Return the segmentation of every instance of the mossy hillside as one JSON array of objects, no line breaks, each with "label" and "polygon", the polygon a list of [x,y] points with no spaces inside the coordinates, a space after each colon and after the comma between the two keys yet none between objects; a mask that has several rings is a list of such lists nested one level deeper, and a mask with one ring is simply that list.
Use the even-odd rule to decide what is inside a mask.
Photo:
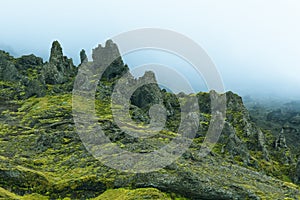
[{"label": "mossy hillside", "polygon": [[[76,166],[85,166],[84,161],[93,162],[92,159],[88,161],[80,156],[75,156],[70,154],[79,151],[86,155],[88,154],[82,145],[78,145],[80,140],[74,131],[74,127],[72,119],[72,109],[71,104],[72,98],[71,94],[62,94],[58,95],[50,95],[39,98],[34,97],[24,101],[16,112],[4,111],[4,114],[11,117],[15,123],[19,120],[19,124],[3,124],[3,132],[10,132],[4,135],[7,141],[14,135],[24,136],[14,140],[21,143],[14,143],[7,148],[5,152],[9,152],[10,157],[15,156],[14,160],[18,163],[40,171],[42,166],[47,167],[53,166],[51,171],[44,171],[50,177],[55,177],[54,180],[59,182],[58,190],[65,195],[72,195],[62,191],[64,187],[68,188],[69,180],[74,180],[74,178],[84,176],[89,173],[85,170],[77,170],[85,173],[77,173]],[[142,143],[140,139],[134,142],[137,144],[143,144],[139,146],[130,145],[135,140],[126,137],[118,127],[113,124],[109,98],[108,99],[96,100],[96,107],[98,120],[101,125],[106,125],[106,132],[111,138],[115,142],[122,148],[133,151],[138,152],[142,150],[147,152],[164,145],[168,143],[175,135],[167,130],[163,131],[155,137]],[[277,162],[264,161],[259,149],[250,150],[251,160],[258,163],[257,167],[246,166],[255,170],[264,170],[268,175],[273,175],[288,181],[290,180],[287,172],[282,173],[282,166]],[[228,109],[228,115],[227,119],[228,123],[234,124],[237,136],[246,139],[242,142],[250,141],[252,145],[256,145],[257,139],[251,140],[245,136],[246,132],[244,128],[248,120],[245,116],[244,110],[236,110]],[[201,113],[201,119],[198,139],[195,139],[194,144],[191,148],[191,153],[187,152],[184,156],[188,159],[194,159],[192,151],[198,151],[204,138],[210,119],[210,113]],[[220,142],[214,148],[215,153],[220,154],[225,143]],[[243,159],[238,155],[234,155],[233,161],[237,164],[244,165]],[[77,162],[71,171],[68,166],[57,168],[58,162],[62,166],[66,165],[71,165],[73,161]],[[42,156],[37,156],[33,161],[27,158],[29,155],[34,156],[36,150]],[[57,179],[57,173],[62,175],[63,179]],[[64,170],[70,170],[70,174],[63,174]],[[58,158],[58,154],[64,154],[63,158]],[[25,155],[17,152],[26,152]],[[84,104],[81,105],[85,111]],[[71,188],[65,190],[70,192]],[[145,150],[145,143],[148,144]],[[29,140],[32,144],[27,144]],[[229,155],[228,161],[231,162]],[[284,166],[285,171],[288,167]],[[19,148],[10,148],[15,146]],[[76,186],[71,187],[76,189]]]},{"label": "mossy hillside", "polygon": [[[261,179],[260,174],[256,174],[250,171],[243,172],[242,168],[236,167],[228,161],[224,161],[218,154],[204,159],[198,157],[199,148],[203,138],[199,137],[194,142],[189,151],[184,154],[181,160],[161,171],[144,175],[139,175],[120,173],[103,165],[92,157],[85,149],[75,131],[74,125],[70,117],[72,113],[71,101],[72,97],[70,93],[54,96],[47,96],[40,98],[31,98],[19,104],[19,109],[12,111],[3,111],[8,115],[14,118],[14,124],[1,123],[5,128],[1,129],[1,144],[2,148],[1,155],[1,167],[12,172],[16,170],[27,174],[20,185],[16,185],[13,178],[8,176],[1,185],[6,189],[14,186],[11,191],[20,195],[36,193],[52,198],[79,197],[92,198],[110,188],[121,187],[150,187],[154,185],[159,189],[168,193],[174,193],[189,197],[196,196],[203,192],[206,187],[212,187],[215,192],[215,196],[227,196],[228,198],[236,192],[245,197],[252,194],[264,197],[272,197],[294,196],[297,189],[287,186],[279,191],[275,192],[279,188],[283,187],[280,181],[270,179],[266,179],[256,186],[250,186]],[[108,102],[97,100],[96,105],[100,125],[107,125],[108,135],[116,135],[115,142],[123,148],[127,148],[137,152],[141,150],[138,146],[132,147],[131,143],[125,142],[128,138],[121,134],[115,134],[119,131],[113,124]],[[167,144],[177,134],[164,130],[146,143],[154,146]],[[202,183],[194,188],[190,183],[197,181]],[[186,186],[181,186],[185,179]],[[242,184],[233,187],[237,182]],[[247,177],[242,182],[241,177]],[[235,188],[239,186],[239,193]],[[167,180],[173,180],[167,184]],[[30,183],[33,179],[35,184]],[[270,187],[274,189],[269,191]]]},{"label": "mossy hillside", "polygon": [[[226,122],[221,136],[218,142],[214,148],[214,152],[220,154],[225,158],[229,158],[230,161],[253,170],[259,171],[286,181],[292,181],[295,169],[295,162],[296,160],[292,153],[287,149],[274,149],[274,145],[276,137],[268,131],[259,129],[251,120],[250,115],[243,103],[241,97],[228,91],[226,94],[227,101],[226,116]],[[210,122],[209,114],[204,113],[201,118],[200,125],[200,130],[203,129],[205,133]],[[201,99],[201,103],[205,105],[210,105],[209,93],[198,93]],[[290,159],[289,163],[284,162],[286,158]],[[204,140],[199,139],[200,144]],[[203,138],[203,135],[199,138]]]},{"label": "mossy hillside", "polygon": [[25,86],[19,83],[8,81],[0,81],[0,97],[1,101],[5,101],[12,100],[22,99],[24,98],[26,94],[25,90]]},{"label": "mossy hillside", "polygon": [[[206,158],[200,157],[199,152],[211,120],[210,98],[211,94],[202,92],[195,95],[198,99],[200,110],[200,126],[190,148],[175,162],[156,172],[133,174],[118,171],[110,168],[94,158],[85,148],[76,132],[73,116],[77,114],[72,112],[72,96],[71,92],[76,71],[71,60],[63,56],[62,49],[57,41],[52,46],[50,63],[46,63],[35,57],[24,57],[19,60],[8,56],[4,52],[1,66],[5,73],[13,75],[1,80],[1,91],[3,95],[0,104],[1,115],[0,120],[0,170],[2,194],[23,198],[29,195],[53,199],[87,199],[97,197],[106,191],[118,194],[125,190],[112,190],[118,188],[130,188],[125,191],[137,188],[157,188],[155,189],[143,189],[150,193],[145,195],[162,194],[157,189],[166,193],[168,197],[174,198],[179,195],[192,199],[299,199],[299,187],[289,182],[292,163],[282,164],[281,160],[282,154],[290,154],[286,149],[278,149],[273,151],[272,143],[268,139],[273,138],[268,132],[260,131],[251,121],[248,112],[239,96],[230,92],[226,93],[227,99],[227,111],[225,127],[219,141],[214,147],[213,151]],[[176,95],[163,91],[161,95],[162,101],[167,110],[167,123],[163,130],[149,138],[136,138],[129,136],[123,128],[129,131],[148,126],[150,120],[148,112],[150,106],[158,102],[141,101],[137,98],[132,98],[131,103],[135,103],[129,110],[133,122],[128,122],[119,128],[114,122],[111,110],[111,103],[110,96],[119,77],[129,69],[119,58],[98,84],[95,98],[96,120],[113,143],[105,146],[116,145],[131,152],[148,153],[168,144],[177,134],[181,112],[179,104],[180,99],[184,100],[185,94]],[[94,55],[95,61],[99,64],[108,57],[119,54],[115,45],[109,41],[103,49],[100,45],[97,49],[101,54]],[[151,94],[148,99],[155,99],[160,92],[156,85],[147,88],[147,92]],[[93,108],[83,98],[77,111],[86,112]],[[38,94],[29,91],[35,84],[40,87],[35,90],[43,92]],[[151,72],[144,79],[155,77]],[[138,96],[143,97],[143,91],[139,90]],[[139,189],[135,194],[142,194]],[[132,78],[133,83],[139,81]]]},{"label": "mossy hillside", "polygon": [[[2,143],[4,148],[2,150],[5,160],[12,160],[15,165],[23,165],[31,169],[42,171],[49,182],[49,187],[43,184],[45,190],[55,190],[63,192],[64,187],[71,187],[65,190],[75,190],[78,185],[86,184],[91,180],[95,179],[94,175],[90,177],[85,175],[97,172],[97,165],[102,164],[95,161],[86,151],[84,147],[80,142],[78,136],[74,131],[73,123],[70,119],[71,111],[71,102],[72,98],[70,94],[69,95],[47,96],[40,98],[31,98],[23,102],[17,111],[5,111],[5,113],[14,117],[15,126],[1,123],[2,128],[1,133],[5,139]],[[106,112],[108,107],[106,103],[101,104],[100,101],[96,101],[99,119],[99,121],[110,121],[111,117],[110,112]],[[40,192],[42,191],[34,186],[29,186],[33,191]],[[15,192],[23,193],[24,192],[32,192],[18,188]],[[102,179],[110,185],[110,179]],[[93,164],[89,167],[85,166],[89,163]],[[95,193],[103,191],[100,188]],[[9,182],[6,186],[13,183]],[[93,183],[96,184],[96,179]]]},{"label": "mossy hillside", "polygon": [[[160,200],[184,200],[187,198],[178,197],[178,195],[174,194],[170,194],[164,193],[154,188],[150,188],[130,189],[121,188],[119,189],[112,189],[108,190],[99,196],[95,198],[91,198],[90,200],[141,200],[145,199]],[[24,200],[47,200],[50,198],[49,197],[37,194],[31,194],[23,196],[20,196],[10,192],[0,187],[0,199]],[[67,197],[65,197],[67,198],[63,198],[63,200],[71,199]]]},{"label": "mossy hillside", "polygon": [[23,196],[20,196],[10,192],[0,187],[0,199],[4,199],[17,200],[48,200],[49,198],[45,196],[34,193],[32,194],[27,194]]},{"label": "mossy hillside", "polygon": [[177,197],[174,194],[172,195],[161,192],[159,190],[152,188],[129,189],[120,188],[122,189],[118,189],[108,190],[93,200],[112,200],[110,199],[119,200],[142,200],[146,199],[161,200],[185,200],[185,198]]}]

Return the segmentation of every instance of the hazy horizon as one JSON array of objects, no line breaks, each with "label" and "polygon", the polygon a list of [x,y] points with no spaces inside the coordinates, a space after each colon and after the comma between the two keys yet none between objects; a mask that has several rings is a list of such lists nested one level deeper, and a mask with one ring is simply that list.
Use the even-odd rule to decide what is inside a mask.
[{"label": "hazy horizon", "polygon": [[[163,1],[142,2],[137,0],[129,0],[125,2],[121,2],[114,0],[109,2],[105,1],[45,1],[41,2],[12,0],[3,2],[1,6],[1,26],[0,49],[7,51],[17,57],[32,53],[48,61],[52,41],[57,40],[61,43],[65,54],[73,59],[75,63],[79,64],[79,53],[81,49],[85,49],[89,55],[99,43],[103,43],[108,39],[120,33],[140,28],[149,27],[168,29],[186,35],[200,45],[207,53],[214,62],[223,80],[225,89],[233,91],[243,96],[248,95],[255,97],[269,97],[291,99],[300,99],[300,79],[298,75],[300,71],[300,30],[299,26],[300,16],[300,2],[294,0],[266,1],[262,2],[258,0],[248,1],[229,0],[225,2],[216,0],[206,1],[196,1],[174,2],[169,0]],[[133,69],[140,64],[162,62],[180,71],[189,68],[179,61],[166,60],[169,57],[146,52],[136,56],[132,55],[124,56],[125,62]],[[204,82],[188,72],[184,72],[191,82],[196,84],[195,88],[199,91],[198,82]]]}]

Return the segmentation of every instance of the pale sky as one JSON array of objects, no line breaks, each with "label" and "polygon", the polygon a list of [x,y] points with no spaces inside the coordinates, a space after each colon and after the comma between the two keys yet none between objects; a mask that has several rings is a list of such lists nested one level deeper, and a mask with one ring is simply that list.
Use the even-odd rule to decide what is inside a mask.
[{"label": "pale sky", "polygon": [[[300,98],[300,0],[205,0],[187,0],[183,1],[169,0],[111,0],[107,1],[99,0],[74,1],[68,0],[46,0],[42,1],[30,0],[7,0],[1,2],[0,11],[0,48],[10,52],[15,56],[33,53],[47,60],[49,56],[49,49],[53,40],[59,40],[63,47],[64,53],[78,63],[80,50],[84,48],[88,53],[100,43],[117,34],[135,29],[149,27],[169,29],[178,32],[187,36],[199,44],[207,53],[214,62],[222,77],[226,90],[232,90],[242,95],[252,94],[259,95],[263,94],[268,95],[284,96],[288,98]],[[140,56],[136,58],[130,56],[124,60],[132,67],[141,63]]]}]

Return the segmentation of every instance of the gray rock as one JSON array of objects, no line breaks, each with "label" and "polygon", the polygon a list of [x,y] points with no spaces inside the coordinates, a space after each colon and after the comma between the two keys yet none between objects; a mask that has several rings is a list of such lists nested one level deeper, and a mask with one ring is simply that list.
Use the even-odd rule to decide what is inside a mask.
[{"label": "gray rock", "polygon": [[101,74],[101,78],[108,80],[112,80],[111,79],[120,77],[130,70],[129,69],[128,66],[124,65],[124,64],[117,46],[116,44],[111,41],[113,40],[108,40],[103,48],[100,44],[97,48],[93,49],[93,53],[92,53],[94,68],[96,68],[99,73]]},{"label": "gray rock", "polygon": [[61,84],[65,83],[70,80],[70,78],[75,76],[77,71],[73,63],[72,59],[68,59],[65,55],[64,57],[61,46],[58,41],[54,41],[52,45],[50,57],[49,62],[44,65],[42,73],[45,78],[45,82],[48,84]]},{"label": "gray rock", "polygon": [[14,81],[18,80],[19,76],[18,70],[16,68],[13,61],[14,61],[13,57],[12,57],[7,53],[3,51],[0,51],[0,80],[9,81]]}]

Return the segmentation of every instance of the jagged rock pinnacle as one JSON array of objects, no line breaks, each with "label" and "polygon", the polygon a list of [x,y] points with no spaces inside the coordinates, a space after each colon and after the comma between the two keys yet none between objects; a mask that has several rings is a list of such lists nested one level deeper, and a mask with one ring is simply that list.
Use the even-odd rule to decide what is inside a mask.
[{"label": "jagged rock pinnacle", "polygon": [[113,61],[120,57],[120,53],[118,48],[116,44],[111,40],[107,40],[109,41],[106,41],[105,47],[103,47],[100,45],[98,45],[98,47],[94,49],[93,50],[93,56],[92,54],[93,60],[94,62],[101,65],[105,65],[109,64]]},{"label": "jagged rock pinnacle", "polygon": [[124,74],[129,71],[128,67],[124,64],[117,46],[112,40],[108,40],[103,48],[100,44],[97,48],[93,49],[92,57],[93,59],[93,63],[95,67],[104,71],[102,78],[109,79],[120,77]]},{"label": "jagged rock pinnacle", "polygon": [[48,84],[60,84],[64,83],[68,81],[70,77],[74,76],[76,73],[76,69],[73,63],[72,59],[68,59],[67,57],[63,55],[63,51],[61,46],[59,42],[55,40],[52,44],[50,57],[49,62],[50,63],[45,64],[43,68],[43,74],[45,78],[45,82]]},{"label": "jagged rock pinnacle", "polygon": [[281,148],[287,148],[286,140],[283,134],[284,134],[284,129],[282,129],[281,132],[275,142],[275,147],[276,149]]},{"label": "jagged rock pinnacle", "polygon": [[64,60],[62,48],[59,42],[58,41],[54,41],[52,44],[50,57],[49,62],[53,64],[55,64],[62,63]]}]

